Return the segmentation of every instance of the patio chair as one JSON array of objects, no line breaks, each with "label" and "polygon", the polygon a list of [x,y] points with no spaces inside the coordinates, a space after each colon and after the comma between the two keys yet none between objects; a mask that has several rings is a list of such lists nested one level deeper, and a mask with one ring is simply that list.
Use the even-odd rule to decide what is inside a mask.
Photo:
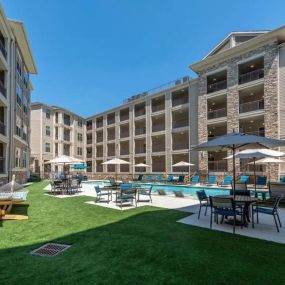
[{"label": "patio chair", "polygon": [[199,204],[200,204],[199,208],[198,219],[200,218],[200,215],[202,207],[205,207],[205,217],[207,214],[207,210],[209,206],[210,208],[210,205],[209,200],[205,191],[206,190],[199,190],[195,192],[197,193],[196,194],[199,200]]},{"label": "patio chair", "polygon": [[265,176],[257,176],[256,181],[256,185],[259,186],[266,186],[267,182],[267,177]]},{"label": "patio chair", "polygon": [[223,182],[219,185],[222,186],[231,186],[233,179],[233,177],[231,176],[224,176]]},{"label": "patio chair", "polygon": [[283,201],[285,198],[285,185],[282,183],[276,183],[270,182],[269,185],[269,189],[270,199],[277,197],[275,196],[280,196]]},{"label": "patio chair", "polygon": [[116,204],[120,203],[120,206],[122,210],[123,204],[123,203],[127,202],[127,203],[131,202],[133,206],[135,200],[135,205],[137,208],[136,193],[136,189],[132,187],[132,184],[124,184],[120,185],[120,192],[117,192],[116,195]]},{"label": "patio chair", "polygon": [[164,196],[166,195],[166,191],[162,189],[158,189],[157,192],[159,195]]},{"label": "patio chair", "polygon": [[173,192],[175,196],[176,197],[180,198],[184,198],[185,197],[183,192],[180,190],[174,190]]},{"label": "patio chair", "polygon": [[67,193],[72,194],[77,193],[79,190],[79,184],[77,179],[71,179],[71,180],[67,188]]},{"label": "patio chair", "polygon": [[243,218],[242,209],[241,211],[237,211],[235,203],[233,198],[215,197],[210,196],[211,215],[210,220],[210,228],[212,228],[212,224],[213,216],[214,214],[217,225],[218,223],[218,216],[221,215],[222,217],[222,221],[220,222],[223,222],[224,218],[227,217],[232,217],[234,218],[233,223],[233,233],[235,233],[236,219],[236,218],[239,214],[241,217],[241,229],[243,226]]},{"label": "patio chair", "polygon": [[177,183],[182,184],[184,183],[185,176],[183,175],[179,175]]},{"label": "patio chair", "polygon": [[285,176],[280,176],[280,183],[285,183]]},{"label": "patio chair", "polygon": [[250,179],[250,177],[246,175],[242,175],[241,177],[240,175],[239,182],[244,182],[242,183],[248,184]]},{"label": "patio chair", "polygon": [[[273,205],[272,207],[268,207],[262,206],[261,208],[257,202],[254,209],[254,207],[252,207],[252,226],[254,229],[254,214],[256,214],[256,219],[258,225],[259,222],[259,214],[264,214],[273,216],[277,231],[278,233],[279,231],[279,227],[282,227],[278,211],[279,205],[280,202],[282,197],[278,195],[276,195],[274,200]],[[280,225],[278,227],[278,222],[279,224]]]},{"label": "patio chair", "polygon": [[205,183],[207,186],[216,185],[217,185],[217,176],[213,175],[211,175],[208,177],[208,181]]},{"label": "patio chair", "polygon": [[106,197],[107,195],[107,200],[103,200],[106,201],[109,203],[111,201],[110,196],[112,199],[112,195],[110,191],[108,190],[103,190],[97,185],[95,186],[94,187],[97,195],[96,200],[96,202],[100,202],[100,201],[102,197]]},{"label": "patio chair", "polygon": [[57,193],[62,193],[63,189],[63,185],[62,181],[56,180],[51,180],[50,183],[51,187],[51,191],[50,193],[54,195],[59,194]]},{"label": "patio chair", "polygon": [[[147,189],[148,188],[138,188],[137,191],[138,196],[137,197],[137,202],[151,202],[152,204],[152,196],[151,198],[152,190],[153,186],[151,186],[151,187]],[[146,199],[141,200],[140,196],[142,195],[143,196],[148,196],[149,199],[145,200]]]},{"label": "patio chair", "polygon": [[199,175],[195,175],[191,177],[191,180],[190,184],[198,184],[200,180],[200,179]]},{"label": "patio chair", "polygon": [[[250,196],[250,190],[247,189],[247,184],[243,182],[236,182],[235,185],[235,195],[248,196]],[[230,191],[230,195],[234,195],[233,188],[233,182],[232,185],[232,189]]]},{"label": "patio chair", "polygon": [[139,182],[143,180],[143,174],[140,174],[137,179],[135,179],[133,180]]},{"label": "patio chair", "polygon": [[174,176],[172,175],[168,175],[167,179],[167,183],[173,183],[174,179]]}]

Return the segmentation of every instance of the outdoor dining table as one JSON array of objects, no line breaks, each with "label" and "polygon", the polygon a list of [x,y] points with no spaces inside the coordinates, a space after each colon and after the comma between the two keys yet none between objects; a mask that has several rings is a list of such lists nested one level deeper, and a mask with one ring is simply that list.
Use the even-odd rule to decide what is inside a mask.
[{"label": "outdoor dining table", "polygon": [[[218,195],[215,197],[228,198],[233,198],[235,202],[240,204],[244,204],[243,217],[243,225],[247,227],[248,223],[249,221],[250,223],[250,208],[251,204],[256,203],[258,200],[258,198],[256,197],[247,196],[243,195]],[[231,221],[228,221],[228,223],[231,223]]]}]

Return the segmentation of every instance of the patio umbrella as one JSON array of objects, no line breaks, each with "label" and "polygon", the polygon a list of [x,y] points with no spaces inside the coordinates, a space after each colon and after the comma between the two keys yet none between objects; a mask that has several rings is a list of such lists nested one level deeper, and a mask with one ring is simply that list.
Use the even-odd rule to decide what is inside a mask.
[{"label": "patio umbrella", "polygon": [[249,163],[252,164],[256,163],[254,164],[267,165],[269,169],[268,175],[269,173],[269,179],[268,179],[270,182],[271,175],[271,171],[270,164],[275,163],[279,164],[284,163],[285,163],[285,161],[278,158],[270,157],[265,157],[267,158],[263,158],[258,160],[254,162]]},{"label": "patio umbrella", "polygon": [[[187,167],[188,165],[189,169],[189,177],[190,175],[190,166],[193,166],[194,164],[188,162],[182,161],[179,162],[172,165],[174,167]],[[183,170],[182,173],[183,175]]]},{"label": "patio umbrella", "polygon": [[[108,161],[101,163],[104,165],[117,165],[126,164],[130,164],[130,162],[117,158],[113,158],[115,159],[112,159]],[[117,169],[115,166],[115,171],[116,181],[117,183]]]},{"label": "patio umbrella", "polygon": [[[143,167],[141,168],[151,167],[149,165],[142,163],[137,163],[139,164],[135,164],[134,167]],[[132,178],[134,175],[134,169],[133,167],[133,171]]]},{"label": "patio umbrella", "polygon": [[233,191],[235,195],[235,154],[237,149],[260,148],[272,148],[281,146],[285,146],[285,140],[274,139],[270,138],[246,134],[242,133],[233,132],[228,134],[215,138],[207,142],[198,145],[193,147],[192,149],[198,151],[212,151],[231,150],[233,155],[232,160],[233,158]]},{"label": "patio umbrella", "polygon": [[[247,150],[243,150],[235,154],[235,158],[253,158],[254,172],[254,178],[255,192],[256,190],[256,159],[268,157],[277,157],[284,156],[285,154],[285,153],[282,152],[269,149],[245,149]],[[232,155],[228,157],[226,158],[228,159],[233,157]]]},{"label": "patio umbrella", "polygon": [[24,188],[20,183],[19,185],[16,181],[15,183],[15,173],[12,177],[12,180],[8,183],[7,183],[0,187],[0,192],[12,192],[20,190]]}]

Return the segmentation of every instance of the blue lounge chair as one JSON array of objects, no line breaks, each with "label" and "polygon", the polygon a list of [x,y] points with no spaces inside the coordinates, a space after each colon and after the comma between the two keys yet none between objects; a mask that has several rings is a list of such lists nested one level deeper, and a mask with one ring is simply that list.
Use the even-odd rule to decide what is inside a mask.
[{"label": "blue lounge chair", "polygon": [[184,183],[185,176],[184,175],[180,175],[178,179],[177,183]]},{"label": "blue lounge chair", "polygon": [[174,178],[173,175],[168,175],[167,181],[168,183],[172,183]]},{"label": "blue lounge chair", "polygon": [[256,185],[261,186],[266,186],[267,182],[267,177],[265,176],[258,176],[256,180]]},{"label": "blue lounge chair", "polygon": [[232,176],[224,176],[224,179],[220,186],[231,186],[233,180]]},{"label": "blue lounge chair", "polygon": [[285,176],[280,176],[280,183],[285,183]]},{"label": "blue lounge chair", "polygon": [[217,176],[213,175],[212,175],[208,177],[208,182],[207,180],[206,185],[217,185]]},{"label": "blue lounge chair", "polygon": [[152,183],[153,182],[153,178],[150,174],[148,177],[147,175],[147,181],[148,183]]},{"label": "blue lounge chair", "polygon": [[163,179],[162,175],[158,175],[156,178],[156,182],[161,183]]},{"label": "blue lounge chair", "polygon": [[200,180],[200,179],[199,175],[195,175],[191,177],[191,184],[198,184]]},{"label": "blue lounge chair", "polygon": [[250,179],[250,177],[245,175],[241,175],[243,176],[240,176],[239,182],[244,182],[242,183],[248,184]]}]

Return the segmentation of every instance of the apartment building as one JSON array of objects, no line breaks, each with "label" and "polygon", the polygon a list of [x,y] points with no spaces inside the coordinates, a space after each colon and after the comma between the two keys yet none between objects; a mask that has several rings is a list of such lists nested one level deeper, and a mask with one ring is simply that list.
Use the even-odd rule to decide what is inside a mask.
[{"label": "apartment building", "polygon": [[36,74],[37,72],[35,64],[23,23],[16,21],[7,19],[1,6],[0,7],[0,182],[6,182],[14,173],[16,176],[16,180],[24,183],[29,175],[29,160],[30,154],[29,143],[30,121],[30,108],[32,85],[29,78],[29,74]]},{"label": "apartment building", "polygon": [[[284,104],[285,96],[285,81],[284,74],[285,52],[284,48],[285,34],[285,26],[272,31],[248,32],[233,32],[220,43],[206,56],[200,61],[189,66],[198,74],[199,89],[198,100],[198,142],[202,143],[215,137],[234,131],[274,138],[285,138]],[[223,174],[227,171],[231,171],[232,167],[231,162],[224,159],[229,153],[225,152],[201,152],[199,156],[199,170],[203,173],[213,172]],[[237,161],[237,169],[241,172],[249,172],[253,171],[252,165],[248,164],[249,160],[242,159]],[[276,174],[284,173],[284,169],[275,166]],[[265,168],[261,165],[257,172],[263,172]]]},{"label": "apartment building", "polygon": [[31,159],[30,168],[31,172],[39,174],[43,177],[47,176],[50,171],[54,172],[63,171],[62,166],[51,165],[46,162],[57,156],[64,155],[76,157],[85,161],[86,143],[86,133],[85,120],[81,117],[63,108],[55,106],[50,106],[40,103],[34,103],[30,106],[32,110],[31,115]]}]

